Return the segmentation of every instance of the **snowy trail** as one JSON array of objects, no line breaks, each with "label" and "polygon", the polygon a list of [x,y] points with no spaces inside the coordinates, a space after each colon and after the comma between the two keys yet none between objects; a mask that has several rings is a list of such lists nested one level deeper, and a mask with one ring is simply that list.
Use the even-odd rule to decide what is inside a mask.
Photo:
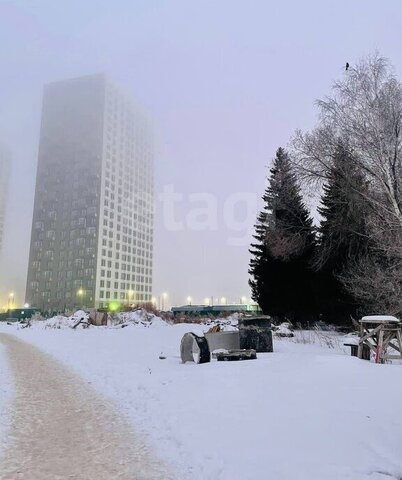
[{"label": "snowy trail", "polygon": [[13,377],[15,396],[12,401],[11,426],[9,437],[9,446],[0,459],[0,480],[58,480],[62,479],[103,480],[115,479],[120,480],[166,480],[172,477],[152,455],[126,424],[121,420],[107,401],[96,395],[88,385],[48,355],[33,346],[7,334],[0,334],[0,341],[5,347]]}]

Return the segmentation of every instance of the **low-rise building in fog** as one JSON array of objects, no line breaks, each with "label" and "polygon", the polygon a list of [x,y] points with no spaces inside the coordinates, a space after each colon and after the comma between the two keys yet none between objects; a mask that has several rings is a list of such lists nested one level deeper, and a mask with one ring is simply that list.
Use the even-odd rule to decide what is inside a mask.
[{"label": "low-rise building in fog", "polygon": [[216,305],[187,305],[172,307],[171,310],[173,314],[178,315],[201,316],[218,316],[223,314],[242,313],[253,314],[257,314],[261,313],[260,307],[256,304],[218,304]]},{"label": "low-rise building in fog", "polygon": [[112,302],[150,302],[152,297],[153,197],[153,150],[151,130],[147,118],[103,75],[94,75],[49,84],[45,88],[44,93],[37,176],[27,283],[26,301],[35,307],[60,310],[78,307],[105,307]]}]

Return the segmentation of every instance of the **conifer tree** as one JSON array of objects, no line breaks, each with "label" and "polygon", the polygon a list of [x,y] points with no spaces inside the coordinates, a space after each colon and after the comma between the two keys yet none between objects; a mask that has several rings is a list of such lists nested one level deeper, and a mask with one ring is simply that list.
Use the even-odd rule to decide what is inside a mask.
[{"label": "conifer tree", "polygon": [[359,261],[369,251],[369,244],[366,221],[368,216],[367,205],[362,196],[365,183],[364,177],[351,159],[351,155],[340,142],[334,156],[332,168],[327,182],[323,189],[323,194],[318,211],[322,218],[319,229],[319,241],[315,265],[319,271],[320,301],[320,310],[323,314],[325,321],[333,323],[349,323],[351,315],[355,315],[360,306],[344,287],[339,277],[348,268]]},{"label": "conifer tree", "polygon": [[314,274],[311,267],[311,263],[315,252],[315,235],[311,218],[308,211],[303,202],[301,191],[287,152],[280,147],[276,153],[272,168],[268,186],[263,196],[264,207],[257,219],[254,238],[256,242],[251,245],[250,252],[252,256],[249,271],[251,278],[249,282],[252,290],[252,297],[260,306],[264,313],[268,314],[280,320],[288,319],[292,321],[303,322],[310,320],[314,310],[313,280]]}]

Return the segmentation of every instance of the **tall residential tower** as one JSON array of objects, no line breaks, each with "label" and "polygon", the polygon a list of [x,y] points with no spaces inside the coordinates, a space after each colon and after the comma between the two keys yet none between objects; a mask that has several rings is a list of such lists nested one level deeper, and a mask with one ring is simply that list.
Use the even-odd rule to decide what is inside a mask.
[{"label": "tall residential tower", "polygon": [[7,200],[9,179],[11,167],[11,160],[9,152],[7,150],[0,146],[0,255],[2,248],[5,225],[6,206]]},{"label": "tall residential tower", "polygon": [[149,302],[152,296],[153,202],[153,153],[151,129],[147,118],[102,74],[48,84],[44,90],[41,131],[27,285],[26,301],[39,308],[63,310],[79,306],[92,307],[105,307],[115,301],[120,303]]}]

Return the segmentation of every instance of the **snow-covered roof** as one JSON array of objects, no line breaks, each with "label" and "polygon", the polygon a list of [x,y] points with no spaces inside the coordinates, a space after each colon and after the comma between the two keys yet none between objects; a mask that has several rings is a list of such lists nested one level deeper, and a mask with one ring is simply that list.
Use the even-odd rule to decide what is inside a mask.
[{"label": "snow-covered roof", "polygon": [[383,323],[381,322],[388,323],[399,323],[400,321],[399,319],[393,316],[387,315],[373,315],[371,316],[364,316],[361,320],[361,322],[372,323]]}]

